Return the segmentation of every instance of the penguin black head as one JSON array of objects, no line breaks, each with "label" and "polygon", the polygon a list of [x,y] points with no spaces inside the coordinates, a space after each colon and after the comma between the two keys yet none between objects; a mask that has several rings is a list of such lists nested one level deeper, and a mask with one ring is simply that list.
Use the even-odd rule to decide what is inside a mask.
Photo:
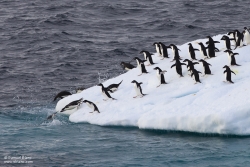
[{"label": "penguin black head", "polygon": [[223,68],[229,69],[227,68],[229,68],[226,64]]},{"label": "penguin black head", "polygon": [[248,30],[248,28],[246,27],[244,27],[244,30]]},{"label": "penguin black head", "polygon": [[103,84],[101,83],[100,83],[96,86],[102,86],[103,88]]},{"label": "penguin black head", "polygon": [[81,101],[84,103],[89,102],[88,100],[83,100],[85,101]]},{"label": "penguin black head", "polygon": [[230,50],[226,50],[223,52],[228,53],[230,53],[231,55],[232,51]]},{"label": "penguin black head", "polygon": [[134,57],[133,60],[138,60],[139,58],[138,57]]},{"label": "penguin black head", "polygon": [[143,50],[139,53],[141,53],[148,52]]},{"label": "penguin black head", "polygon": [[193,44],[189,43],[187,44],[191,46]]},{"label": "penguin black head", "polygon": [[186,59],[182,62],[187,62],[188,61],[189,62],[191,60]]},{"label": "penguin black head", "polygon": [[200,42],[197,44],[201,45],[204,43]]},{"label": "penguin black head", "polygon": [[154,47],[154,45],[158,45],[159,43],[158,42],[154,42],[153,45]]},{"label": "penguin black head", "polygon": [[130,83],[136,83],[138,82],[134,80]]},{"label": "penguin black head", "polygon": [[160,68],[159,67],[155,67],[154,70],[160,70]]},{"label": "penguin black head", "polygon": [[204,60],[200,59],[199,62],[204,62]]},{"label": "penguin black head", "polygon": [[226,40],[226,37],[228,36],[222,35],[224,36],[220,39],[222,40]]}]

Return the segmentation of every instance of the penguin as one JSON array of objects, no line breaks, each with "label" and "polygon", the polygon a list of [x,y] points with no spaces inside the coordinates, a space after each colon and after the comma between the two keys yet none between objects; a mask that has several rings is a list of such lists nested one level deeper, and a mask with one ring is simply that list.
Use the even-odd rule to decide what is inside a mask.
[{"label": "penguin", "polygon": [[236,63],[235,55],[240,55],[238,53],[234,53],[230,50],[225,50],[224,52],[228,53],[228,55],[229,61],[231,66],[236,65],[237,66],[241,66]]},{"label": "penguin", "polygon": [[215,47],[215,43],[220,43],[217,41],[213,41],[213,39],[209,36],[206,37],[210,40],[205,43],[209,45],[206,47],[208,50],[208,54],[209,58],[215,57],[215,50],[219,50]]},{"label": "penguin", "polygon": [[198,43],[200,46],[200,52],[201,54],[204,58],[205,59],[209,58],[207,54],[206,48],[201,41],[200,43]]},{"label": "penguin", "polygon": [[128,71],[134,68],[135,68],[132,64],[123,62],[122,61],[120,65],[124,68],[123,69]]},{"label": "penguin", "polygon": [[82,103],[83,98],[81,98],[78,100],[73,101],[68,104],[63,108],[62,109],[60,112],[63,112],[67,110],[71,110],[77,108],[77,110]]},{"label": "penguin", "polygon": [[100,113],[99,109],[97,107],[93,102],[86,100],[84,100],[83,103],[86,103],[92,110],[93,108],[93,111],[89,113],[92,113],[96,111],[99,113]]},{"label": "penguin", "polygon": [[162,55],[163,58],[160,60],[163,60],[165,58],[169,58],[167,49],[169,48],[172,49],[168,46],[167,46],[161,42],[159,42],[160,48]]},{"label": "penguin", "polygon": [[138,82],[134,80],[130,83],[134,83],[134,87],[137,95],[132,98],[135,98],[139,96],[141,96],[141,98],[147,94],[143,94],[142,91],[142,89],[140,85],[143,84],[142,82],[138,83]]},{"label": "penguin", "polygon": [[53,120],[55,117],[57,113],[58,112],[56,112],[52,114],[47,117],[47,120]]},{"label": "penguin", "polygon": [[191,61],[187,59],[186,59],[182,62],[188,62],[187,68],[191,75],[193,68],[194,70],[194,65],[196,64],[200,64],[198,62],[194,62],[194,63]]},{"label": "penguin", "polygon": [[118,90],[118,88],[123,81],[123,79],[120,83],[116,84],[112,84],[107,87],[107,90],[111,91],[111,93],[112,93]]},{"label": "penguin", "polygon": [[145,60],[144,61],[140,59],[137,57],[136,57],[133,59],[137,61],[137,66],[140,70],[141,72],[142,73],[137,76],[139,76],[143,74],[144,73],[148,73],[146,69],[144,64]]},{"label": "penguin", "polygon": [[224,40],[226,48],[229,50],[231,50],[231,44],[230,40],[234,40],[235,39],[230,39],[228,36],[224,35],[223,36],[221,39],[222,40]]},{"label": "penguin", "polygon": [[144,51],[144,50],[139,53],[141,53],[145,54],[144,55],[145,60],[150,64],[147,65],[154,65],[155,64],[152,59],[152,55],[154,54],[152,54],[147,51]]},{"label": "penguin", "polygon": [[212,66],[212,65],[208,63],[204,60],[201,59],[198,61],[203,63],[204,71],[204,76],[207,75],[212,75],[211,72],[209,65]]},{"label": "penguin", "polygon": [[182,77],[183,77],[182,73],[182,69],[181,65],[187,65],[185,63],[181,63],[178,59],[176,59],[176,63],[171,66],[171,68],[175,66],[176,66],[176,70],[177,74],[181,75],[179,76]]},{"label": "penguin", "polygon": [[172,44],[169,45],[169,46],[172,50],[173,54],[173,58],[174,57],[172,61],[176,60],[179,59],[177,60],[182,60],[179,55],[179,51],[181,51],[176,45]]},{"label": "penguin", "polygon": [[165,71],[162,71],[159,67],[155,67],[154,70],[157,70],[157,76],[160,82],[160,85],[156,86],[158,87],[162,84],[167,84],[164,77],[164,73],[168,71],[163,70]]},{"label": "penguin", "polygon": [[86,89],[83,87],[79,87],[76,89],[76,93],[80,93],[84,90]]},{"label": "penguin", "polygon": [[116,100],[115,98],[111,97],[109,93],[108,92],[109,90],[102,85],[104,84],[99,83],[101,84],[96,85],[99,86],[101,86],[102,95],[106,98],[102,100],[104,100],[105,101],[109,99]]},{"label": "penguin", "polygon": [[197,60],[195,56],[195,51],[200,51],[197,49],[193,48],[192,44],[190,43],[188,43],[189,47],[189,54],[192,60]]},{"label": "penguin", "polygon": [[159,56],[163,56],[162,55],[159,43],[158,42],[154,42],[153,45],[154,47],[155,45],[156,51],[157,52]]},{"label": "penguin", "polygon": [[194,74],[194,80],[196,81],[195,85],[197,82],[201,83],[199,77],[199,73],[200,73],[202,72],[195,70],[197,69],[193,69],[191,75],[192,78]]},{"label": "penguin", "polygon": [[250,33],[248,29],[246,28],[248,27],[244,27],[244,39],[245,45],[246,45],[250,44]]},{"label": "penguin", "polygon": [[226,65],[222,68],[226,68],[227,69],[223,72],[227,74],[225,74],[226,81],[230,82],[231,83],[235,83],[233,82],[232,82],[231,77],[231,73],[234,73],[236,75],[232,70],[231,72],[231,69]]},{"label": "penguin", "polygon": [[238,30],[235,30],[237,35],[237,41],[236,39],[235,49],[234,50],[238,47],[242,47],[244,45],[243,42],[244,38],[244,34],[239,32]]},{"label": "penguin", "polygon": [[229,35],[231,38],[233,42],[234,47],[235,46],[237,39],[238,38],[236,32],[238,30],[233,30],[235,31],[231,31],[226,34]]},{"label": "penguin", "polygon": [[60,92],[55,96],[53,101],[56,101],[57,98],[63,99],[64,98],[67,96],[71,95],[73,94],[67,91],[62,91]]}]

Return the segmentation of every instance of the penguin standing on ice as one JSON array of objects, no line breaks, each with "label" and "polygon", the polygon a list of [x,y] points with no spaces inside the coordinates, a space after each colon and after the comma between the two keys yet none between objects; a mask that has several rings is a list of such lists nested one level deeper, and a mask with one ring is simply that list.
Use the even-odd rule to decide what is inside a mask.
[{"label": "penguin standing on ice", "polygon": [[144,50],[139,53],[141,53],[145,54],[144,55],[145,60],[150,64],[147,65],[154,65],[155,64],[152,59],[152,54],[147,51],[144,51]]},{"label": "penguin standing on ice", "polygon": [[92,110],[93,108],[93,111],[89,113],[92,113],[96,111],[99,113],[100,113],[98,108],[97,107],[93,102],[86,100],[84,100],[83,103],[86,103]]},{"label": "penguin standing on ice", "polygon": [[207,54],[206,48],[202,42],[201,42],[197,44],[201,45],[200,46],[200,52],[201,54],[204,58],[205,59],[209,58]]},{"label": "penguin standing on ice", "polygon": [[105,101],[109,99],[116,100],[115,98],[112,98],[108,92],[109,90],[102,85],[104,84],[99,83],[101,84],[99,84],[96,86],[101,86],[102,95],[106,98],[102,100],[104,100]]},{"label": "penguin standing on ice", "polygon": [[231,31],[226,34],[229,35],[231,38],[233,42],[234,47],[235,46],[237,38],[236,30],[232,31]]},{"label": "penguin standing on ice", "polygon": [[234,73],[236,75],[232,70],[231,72],[231,69],[226,65],[222,68],[226,68],[227,69],[223,72],[227,74],[225,74],[226,81],[230,82],[231,83],[235,83],[233,82],[232,82],[231,77],[231,73]]},{"label": "penguin standing on ice", "polygon": [[132,64],[123,62],[122,61],[120,65],[124,68],[123,69],[128,71],[134,68],[135,68]]},{"label": "penguin standing on ice", "polygon": [[207,46],[208,52],[208,54],[210,58],[215,57],[215,51],[219,51],[219,49],[215,47],[215,43],[221,43],[219,41],[215,41],[209,36],[206,37],[210,40],[205,43],[209,45]]},{"label": "penguin standing on ice", "polygon": [[181,60],[182,60],[179,55],[179,53],[180,49],[175,45],[174,44],[170,44],[169,46],[172,50],[173,54],[173,60],[171,61],[178,60],[176,59]]},{"label": "penguin standing on ice", "polygon": [[244,37],[245,45],[246,45],[250,44],[250,33],[248,29],[246,28],[248,27],[244,27]]},{"label": "penguin standing on ice", "polygon": [[161,84],[156,87],[158,87],[162,84],[167,84],[164,77],[164,73],[168,71],[163,70],[165,71],[162,71],[159,67],[155,67],[154,70],[157,70],[157,78],[159,79],[160,83]]},{"label": "penguin standing on ice", "polygon": [[58,98],[62,99],[70,95],[72,95],[70,92],[66,91],[62,91],[60,92],[55,96],[53,101],[56,101],[57,97]]},{"label": "penguin standing on ice", "polygon": [[182,67],[180,66],[185,65],[187,65],[185,63],[181,63],[179,59],[176,59],[176,63],[171,66],[171,68],[175,66],[176,66],[176,71],[178,75],[179,73],[180,77],[183,77],[182,72]]},{"label": "penguin standing on ice", "polygon": [[143,84],[142,82],[138,83],[137,81],[133,80],[131,83],[135,84],[134,85],[135,90],[137,95],[132,98],[135,98],[139,96],[142,98],[142,97],[146,95],[147,94],[143,94],[142,92],[142,89],[140,85]]},{"label": "penguin standing on ice", "polygon": [[235,39],[231,39],[227,36],[225,35],[220,39],[223,40],[224,40],[226,48],[229,50],[231,50],[231,44],[230,40],[234,40]]},{"label": "penguin standing on ice", "polygon": [[235,48],[234,51],[237,47],[241,47],[245,44],[243,44],[244,37],[243,33],[241,33],[237,30],[235,30],[237,35],[237,40],[236,41]]},{"label": "penguin standing on ice", "polygon": [[240,55],[238,53],[234,53],[230,50],[225,50],[224,52],[228,53],[228,56],[230,64],[230,65],[234,66],[232,65],[241,66],[236,63],[235,55]]},{"label": "penguin standing on ice", "polygon": [[198,62],[194,62],[194,63],[191,61],[187,59],[186,59],[182,62],[188,62],[187,67],[187,68],[191,75],[193,68],[194,70],[194,65],[196,64],[200,64]]},{"label": "penguin standing on ice", "polygon": [[144,64],[145,60],[144,61],[140,59],[137,57],[136,57],[133,59],[137,61],[137,66],[140,70],[141,72],[142,73],[137,76],[139,76],[143,74],[144,73],[148,73],[146,69]]},{"label": "penguin standing on ice", "polygon": [[157,52],[159,56],[163,56],[162,55],[159,43],[158,42],[154,42],[153,45],[154,47],[155,45],[156,51]]},{"label": "penguin standing on ice", "polygon": [[195,84],[198,82],[201,83],[199,77],[199,73],[200,73],[202,72],[195,70],[197,69],[193,69],[191,75],[192,78],[196,81]]},{"label": "penguin standing on ice", "polygon": [[209,65],[212,66],[212,65],[201,59],[198,61],[203,63],[204,73],[204,75],[212,75],[211,72]]},{"label": "penguin standing on ice", "polygon": [[112,93],[118,90],[118,88],[122,82],[123,80],[121,82],[117,84],[113,84],[109,85],[106,89]]},{"label": "penguin standing on ice", "polygon": [[162,55],[163,58],[161,59],[168,58],[169,58],[167,49],[171,47],[167,46],[161,42],[159,42],[160,48]]},{"label": "penguin standing on ice", "polygon": [[192,60],[197,60],[195,56],[195,51],[200,51],[197,49],[193,48],[193,47],[191,43],[187,44],[189,45],[189,50],[188,48],[190,57]]}]

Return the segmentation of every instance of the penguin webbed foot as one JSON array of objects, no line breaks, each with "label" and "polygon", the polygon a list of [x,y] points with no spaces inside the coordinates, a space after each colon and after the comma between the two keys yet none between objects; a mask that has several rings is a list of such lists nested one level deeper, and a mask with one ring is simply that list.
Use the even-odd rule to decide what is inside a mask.
[{"label": "penguin webbed foot", "polygon": [[132,97],[134,98],[138,97],[136,96]]}]

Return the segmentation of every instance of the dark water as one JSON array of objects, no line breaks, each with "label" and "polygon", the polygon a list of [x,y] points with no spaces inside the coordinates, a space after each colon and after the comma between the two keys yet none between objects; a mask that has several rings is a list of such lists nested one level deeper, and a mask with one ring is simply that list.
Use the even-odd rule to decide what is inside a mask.
[{"label": "dark water", "polygon": [[55,94],[63,89],[72,91],[79,86],[89,87],[96,84],[101,80],[116,76],[123,72],[119,65],[119,61],[128,61],[139,54],[141,50],[155,51],[152,45],[154,41],[160,41],[166,44],[180,44],[207,36],[221,34],[234,29],[242,30],[244,26],[250,26],[249,19],[250,1],[236,0],[180,1],[176,0],[158,1],[106,1],[56,0],[52,1],[24,0],[1,0],[0,5],[0,104],[0,141],[1,145],[0,154],[0,166],[8,166],[3,164],[4,156],[13,156],[24,155],[32,157],[34,163],[29,166],[182,166],[247,166],[250,161],[249,137],[225,136],[214,136],[203,134],[194,134],[178,132],[148,131],[139,130],[135,128],[109,127],[102,127],[86,124],[74,124],[69,122],[67,117],[59,116],[57,121],[49,124],[41,124],[48,113],[53,112],[56,104],[51,102]]}]

